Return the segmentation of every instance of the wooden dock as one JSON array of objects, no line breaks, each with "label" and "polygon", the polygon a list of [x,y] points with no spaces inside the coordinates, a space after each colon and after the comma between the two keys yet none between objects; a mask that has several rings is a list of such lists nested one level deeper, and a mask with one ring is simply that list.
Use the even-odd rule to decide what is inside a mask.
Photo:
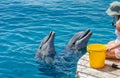
[{"label": "wooden dock", "polygon": [[79,59],[77,66],[76,73],[76,78],[120,78],[120,69],[112,68],[112,64],[114,63],[120,65],[120,60],[108,59],[105,60],[105,67],[101,69],[95,69],[90,67],[89,62],[89,58],[88,53],[84,55]]}]

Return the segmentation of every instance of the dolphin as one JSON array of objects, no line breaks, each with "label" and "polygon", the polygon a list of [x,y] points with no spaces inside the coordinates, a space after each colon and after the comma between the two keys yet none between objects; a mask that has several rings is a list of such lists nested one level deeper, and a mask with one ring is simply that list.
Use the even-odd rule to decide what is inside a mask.
[{"label": "dolphin", "polygon": [[40,45],[35,56],[35,58],[36,60],[44,62],[46,64],[53,64],[55,54],[56,54],[54,46],[54,42],[55,32],[50,32],[49,35],[48,35],[44,38],[40,44]]},{"label": "dolphin", "polygon": [[[44,38],[41,43],[37,52],[35,56],[36,59],[41,62],[41,61],[45,63],[46,64],[54,64],[54,58],[56,54],[55,47],[54,46],[54,42],[55,32],[51,31],[53,32],[48,33],[50,34]],[[89,30],[91,29],[87,29],[87,30],[83,32],[79,32],[74,35],[70,40],[68,43],[67,47],[68,48],[64,50],[71,50],[72,48],[73,51],[77,51],[75,50],[79,51],[81,49],[85,49],[87,45],[89,39],[92,34],[93,33]]]},{"label": "dolphin", "polygon": [[92,34],[93,33],[89,30],[91,29],[87,29],[87,30],[83,32],[79,32],[75,34],[74,35],[69,41],[67,47],[74,50],[78,50],[86,48],[88,42]]}]

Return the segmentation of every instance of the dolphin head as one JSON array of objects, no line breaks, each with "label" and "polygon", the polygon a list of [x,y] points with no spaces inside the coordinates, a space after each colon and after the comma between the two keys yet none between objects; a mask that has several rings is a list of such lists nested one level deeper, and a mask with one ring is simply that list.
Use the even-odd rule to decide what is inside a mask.
[{"label": "dolphin head", "polygon": [[42,60],[44,63],[49,64],[53,62],[55,54],[56,54],[54,46],[54,40],[55,32],[50,32],[48,36],[45,37],[42,41],[36,54],[35,57],[37,60]]},{"label": "dolphin head", "polygon": [[83,32],[79,32],[74,35],[70,40],[68,43],[68,47],[75,50],[79,50],[85,48],[86,48],[88,41],[90,38],[92,34],[93,33],[89,30],[91,29],[87,29],[87,30]]}]

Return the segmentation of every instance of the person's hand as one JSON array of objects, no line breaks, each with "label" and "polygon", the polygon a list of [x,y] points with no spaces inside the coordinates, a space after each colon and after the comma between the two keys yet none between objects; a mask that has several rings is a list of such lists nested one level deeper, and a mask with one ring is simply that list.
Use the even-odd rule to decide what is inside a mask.
[{"label": "person's hand", "polygon": [[113,48],[114,47],[109,47],[108,49],[107,47],[107,52],[110,52]]}]

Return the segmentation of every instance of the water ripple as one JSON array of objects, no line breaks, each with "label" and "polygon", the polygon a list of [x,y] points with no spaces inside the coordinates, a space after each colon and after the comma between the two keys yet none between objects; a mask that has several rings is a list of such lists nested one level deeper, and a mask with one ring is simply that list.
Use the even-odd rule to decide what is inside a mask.
[{"label": "water ripple", "polygon": [[[40,68],[39,64],[35,62],[34,56],[40,43],[45,36],[51,31],[55,31],[56,33],[55,40],[55,44],[56,52],[59,53],[64,50],[64,48],[72,36],[77,32],[83,31],[89,28],[93,31],[93,34],[89,42],[90,43],[101,43],[105,44],[109,41],[115,39],[114,29],[111,25],[111,21],[108,21],[113,18],[106,16],[105,11],[108,6],[110,2],[115,1],[113,0],[106,1],[102,0],[101,1],[95,0],[90,0],[92,1],[86,0],[35,0],[3,0],[1,1],[0,2],[0,78],[54,78],[53,74],[59,75],[55,77],[60,78],[74,78],[75,74],[74,70],[76,69],[76,65],[72,62],[65,63],[66,65],[59,64],[57,69],[60,69],[58,70],[53,70],[56,72],[50,71],[53,73],[49,73],[47,74],[41,71],[45,70],[42,67]],[[64,77],[60,77],[66,74],[68,76]],[[70,61],[69,57],[67,60]],[[110,30],[108,31],[105,30]],[[64,67],[65,69],[62,68]]]}]

